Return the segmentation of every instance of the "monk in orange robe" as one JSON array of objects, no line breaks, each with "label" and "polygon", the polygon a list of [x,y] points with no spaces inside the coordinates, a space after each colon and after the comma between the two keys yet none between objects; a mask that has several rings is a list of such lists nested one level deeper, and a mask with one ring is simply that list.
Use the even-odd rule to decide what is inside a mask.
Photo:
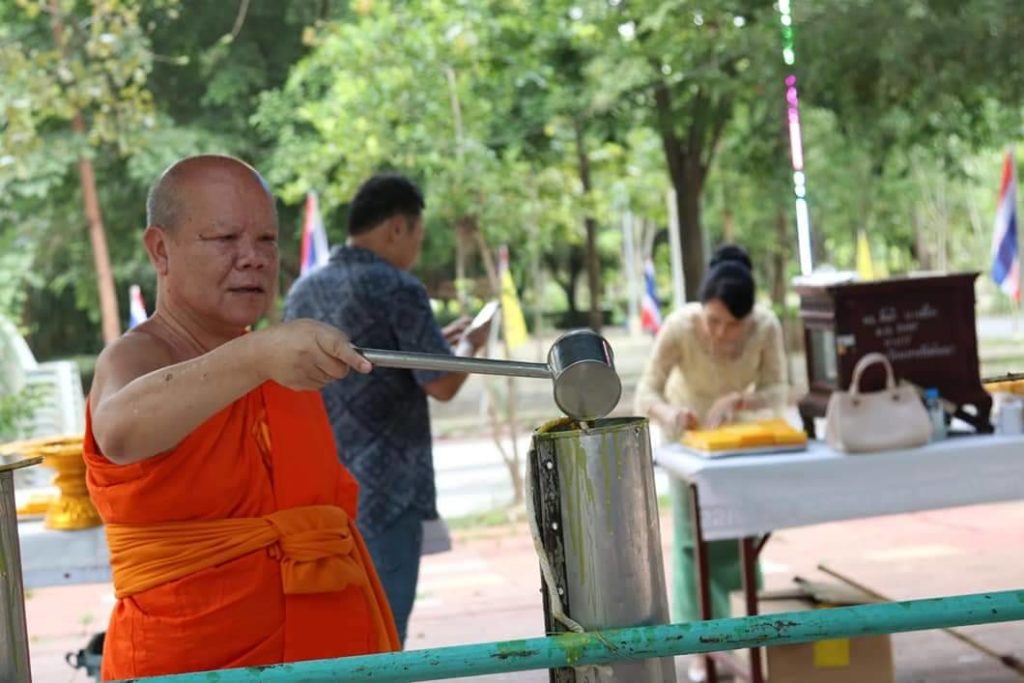
[{"label": "monk in orange robe", "polygon": [[277,219],[273,197],[258,172],[235,158],[208,155],[183,159],[167,169],[150,191],[144,245],[157,272],[158,294],[155,314],[106,348],[99,358],[87,408],[85,454],[89,491],[106,524],[117,603],[105,638],[102,677],[109,680],[395,651],[400,646],[388,605],[355,523],[357,484],[336,458],[333,437],[318,389],[352,370],[368,372],[370,365],[335,327],[305,319],[249,331],[273,303],[278,276]]}]

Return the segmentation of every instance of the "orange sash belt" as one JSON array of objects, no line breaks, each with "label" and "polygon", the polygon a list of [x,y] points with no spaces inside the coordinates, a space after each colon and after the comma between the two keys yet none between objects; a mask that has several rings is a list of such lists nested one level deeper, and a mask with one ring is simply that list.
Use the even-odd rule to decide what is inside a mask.
[{"label": "orange sash belt", "polygon": [[387,602],[362,538],[342,508],[330,504],[286,509],[261,517],[136,525],[108,524],[106,528],[116,598],[123,598],[266,548],[272,557],[280,561],[284,594],[302,594],[340,591],[352,586],[364,589],[385,650],[396,650],[400,647],[389,609],[381,609]]}]

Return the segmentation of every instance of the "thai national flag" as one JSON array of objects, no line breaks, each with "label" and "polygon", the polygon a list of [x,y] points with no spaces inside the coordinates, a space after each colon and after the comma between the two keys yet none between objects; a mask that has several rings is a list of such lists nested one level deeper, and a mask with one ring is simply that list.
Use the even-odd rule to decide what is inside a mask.
[{"label": "thai national flag", "polygon": [[995,221],[992,248],[992,277],[995,282],[1014,302],[1021,303],[1021,280],[1016,209],[1016,177],[1012,150],[1008,151],[1005,159]]},{"label": "thai national flag", "polygon": [[140,287],[133,283],[129,288],[129,320],[128,327],[130,329],[143,322],[148,318]]},{"label": "thai national flag", "polygon": [[655,334],[659,331],[662,321],[660,310],[660,303],[657,296],[654,265],[648,258],[645,263],[644,274],[644,290],[641,301],[641,323],[642,329]]},{"label": "thai national flag", "polygon": [[306,202],[301,247],[301,254],[300,275],[327,263],[329,256],[329,249],[328,242],[318,207],[317,195],[313,192],[308,192]]}]

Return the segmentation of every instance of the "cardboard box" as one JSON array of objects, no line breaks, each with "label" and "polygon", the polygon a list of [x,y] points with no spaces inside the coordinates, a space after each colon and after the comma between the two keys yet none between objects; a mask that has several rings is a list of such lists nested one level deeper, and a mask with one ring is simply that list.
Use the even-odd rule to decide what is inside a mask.
[{"label": "cardboard box", "polygon": [[[894,683],[894,676],[890,635],[871,636],[820,641],[809,643],[776,646],[764,649],[765,678],[770,683]],[[836,583],[801,583],[794,583],[793,588],[779,591],[766,591],[759,594],[758,609],[760,614],[801,611],[874,602],[870,597]],[[732,616],[746,616],[745,603],[741,591],[730,595]]]}]

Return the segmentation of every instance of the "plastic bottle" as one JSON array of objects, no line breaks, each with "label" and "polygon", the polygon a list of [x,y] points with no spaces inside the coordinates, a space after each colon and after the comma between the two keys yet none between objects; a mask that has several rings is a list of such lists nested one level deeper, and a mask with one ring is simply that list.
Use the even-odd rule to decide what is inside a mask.
[{"label": "plastic bottle", "polygon": [[935,388],[927,388],[924,393],[925,403],[929,416],[932,427],[932,442],[947,438],[947,427],[945,419],[945,413],[943,408],[938,390]]}]

